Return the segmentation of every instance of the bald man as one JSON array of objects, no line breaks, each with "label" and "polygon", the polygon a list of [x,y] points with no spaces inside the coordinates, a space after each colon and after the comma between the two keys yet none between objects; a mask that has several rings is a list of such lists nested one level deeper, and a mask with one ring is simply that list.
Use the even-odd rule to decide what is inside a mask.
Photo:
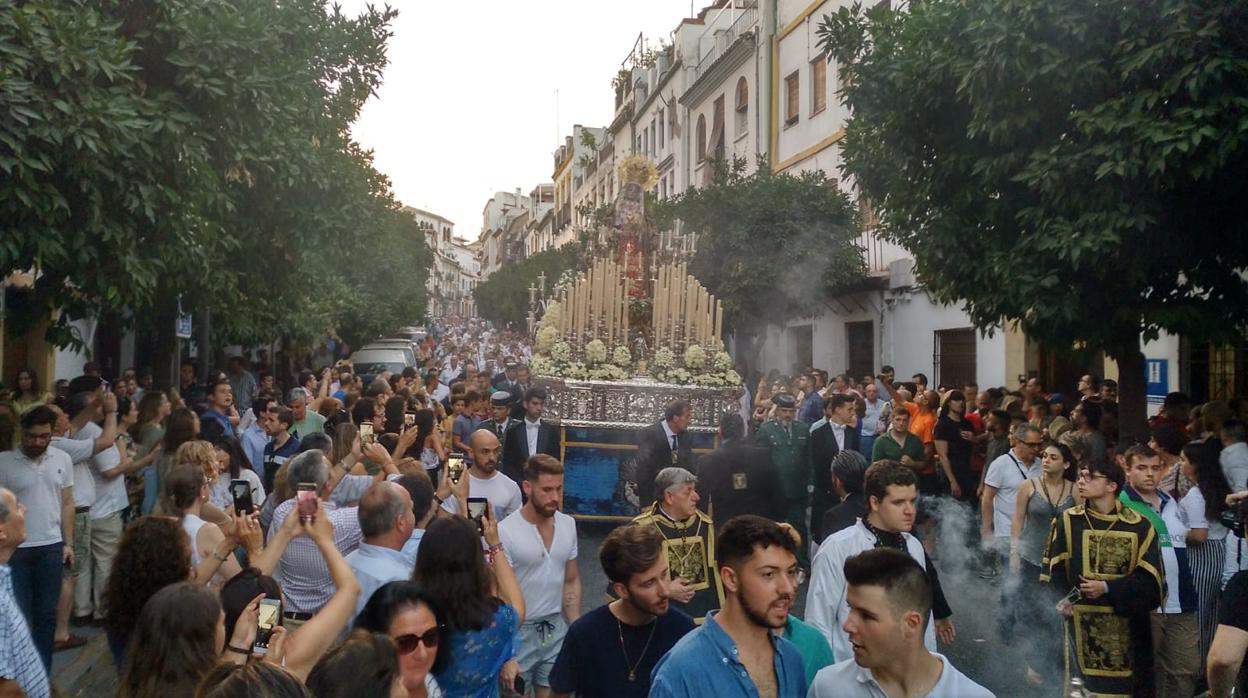
[{"label": "bald man", "polygon": [[[511,513],[519,509],[523,504],[520,489],[516,482],[500,472],[497,468],[500,459],[501,445],[495,433],[488,430],[477,430],[471,434],[468,443],[473,462],[468,471],[468,498],[486,498],[492,505],[496,521],[501,521]],[[457,494],[447,499],[442,505],[443,509],[456,515],[466,510],[468,501],[460,501],[461,496]]]},{"label": "bald man", "polygon": [[360,499],[357,514],[363,539],[358,548],[345,557],[362,587],[351,623],[375,591],[388,582],[407,579],[412,576],[412,566],[402,550],[416,525],[411,496],[404,487],[395,482],[381,481],[371,486]]}]

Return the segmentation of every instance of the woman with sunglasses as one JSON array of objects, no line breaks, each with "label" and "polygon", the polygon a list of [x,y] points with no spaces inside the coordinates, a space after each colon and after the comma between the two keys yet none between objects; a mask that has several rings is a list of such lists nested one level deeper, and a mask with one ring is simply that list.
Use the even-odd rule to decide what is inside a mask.
[{"label": "woman with sunglasses", "polygon": [[439,615],[432,597],[415,582],[405,580],[391,582],[379,588],[372,596],[356,619],[355,628],[385,634],[393,640],[397,648],[402,681],[410,698],[439,698],[443,695],[434,678],[434,670],[440,670],[445,663],[447,651],[446,644],[441,642],[442,633]]}]

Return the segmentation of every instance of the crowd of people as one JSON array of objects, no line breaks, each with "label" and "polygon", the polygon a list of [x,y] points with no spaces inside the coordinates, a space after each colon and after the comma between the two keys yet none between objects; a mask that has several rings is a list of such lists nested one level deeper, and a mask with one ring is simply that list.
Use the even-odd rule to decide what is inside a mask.
[{"label": "crowd of people", "polygon": [[[415,347],[419,366],[360,376],[349,361],[321,355],[315,369],[271,373],[236,355],[204,385],[186,363],[176,389],[163,392],[138,371],[105,380],[96,368],[46,393],[28,370],[0,410],[0,437],[12,439],[0,460],[0,695],[49,696],[52,653],[82,644],[72,630],[87,623],[103,626],[123,698],[282,696],[862,696],[992,696],[938,651],[958,637],[936,562],[966,541],[957,530],[979,531],[973,569],[998,591],[998,639],[1025,647],[1017,679],[1066,693],[1071,677],[1094,695],[1229,696],[1248,646],[1248,577],[1242,514],[1248,495],[1247,401],[1199,405],[1172,393],[1142,437],[1119,434],[1115,384],[1087,374],[1070,397],[1046,391],[1035,378],[1013,389],[929,385],[922,373],[900,382],[891,368],[857,379],[810,370],[791,380],[774,374],[742,386],[742,410],[723,414],[715,450],[696,457],[688,431],[692,405],[679,399],[639,435],[635,456],[623,472],[640,504],[637,518],[610,531],[597,553],[608,587],[583,593],[577,522],[561,510],[565,477],[558,426],[543,420],[547,393],[530,383],[526,338],[472,321],[438,321]],[[804,618],[793,612],[805,592]]]}]

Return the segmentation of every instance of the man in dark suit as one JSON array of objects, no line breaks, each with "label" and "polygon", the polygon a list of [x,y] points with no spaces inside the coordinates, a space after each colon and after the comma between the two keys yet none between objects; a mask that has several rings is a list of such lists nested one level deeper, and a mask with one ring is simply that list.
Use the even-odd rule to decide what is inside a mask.
[{"label": "man in dark suit", "polygon": [[557,426],[541,421],[547,394],[544,388],[537,387],[529,390],[525,395],[523,404],[525,413],[523,418],[509,427],[506,433],[501,470],[518,483],[522,481],[522,470],[529,457],[541,453],[561,460],[559,432]]},{"label": "man in dark suit", "polygon": [[779,485],[778,475],[769,450],[745,439],[745,428],[739,412],[728,412],[721,417],[720,428],[721,443],[718,449],[700,459],[696,473],[698,489],[718,531],[726,521],[740,514],[753,514],[773,520],[782,520],[785,513],[785,499]]},{"label": "man in dark suit", "polygon": [[813,541],[822,542],[824,535],[822,528],[822,514],[837,503],[831,468],[833,458],[843,450],[859,450],[859,430],[854,428],[857,422],[855,396],[843,394],[833,394],[827,397],[824,408],[824,418],[812,425],[811,436],[812,479],[814,488],[811,498],[811,532]]},{"label": "man in dark suit", "polygon": [[491,418],[478,425],[477,430],[486,429],[494,432],[503,448],[503,452],[506,453],[506,432],[519,420],[513,420],[510,415],[512,408],[512,394],[506,391],[497,391],[490,396],[491,412]]},{"label": "man in dark suit", "polygon": [[677,400],[667,406],[661,421],[642,430],[638,436],[638,448],[634,481],[640,505],[643,509],[656,500],[654,480],[660,470],[669,467],[681,467],[692,472],[693,468],[690,438],[686,434],[691,418],[691,407],[687,401]]},{"label": "man in dark suit", "polygon": [[[855,524],[858,519],[866,519],[869,507],[863,492],[866,472],[868,465],[867,459],[858,452],[851,450],[846,450],[839,453],[833,459],[831,467],[834,487],[841,502],[822,514],[821,534],[825,540],[833,534]],[[819,516],[819,512],[812,512],[812,518]],[[822,540],[814,541],[821,544]]]}]

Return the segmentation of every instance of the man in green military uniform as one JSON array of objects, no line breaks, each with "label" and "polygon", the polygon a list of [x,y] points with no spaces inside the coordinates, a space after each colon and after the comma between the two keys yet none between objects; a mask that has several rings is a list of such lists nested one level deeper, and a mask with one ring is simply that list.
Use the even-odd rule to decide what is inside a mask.
[{"label": "man in green military uniform", "polygon": [[[802,541],[808,541],[807,513],[809,505],[811,477],[811,462],[809,424],[795,420],[797,406],[794,397],[784,392],[773,397],[776,419],[765,423],[758,428],[757,437],[758,443],[770,450],[780,478],[781,490],[786,500],[785,519],[800,534]],[[804,568],[809,568],[808,546],[803,545],[798,548],[799,564]]]}]

